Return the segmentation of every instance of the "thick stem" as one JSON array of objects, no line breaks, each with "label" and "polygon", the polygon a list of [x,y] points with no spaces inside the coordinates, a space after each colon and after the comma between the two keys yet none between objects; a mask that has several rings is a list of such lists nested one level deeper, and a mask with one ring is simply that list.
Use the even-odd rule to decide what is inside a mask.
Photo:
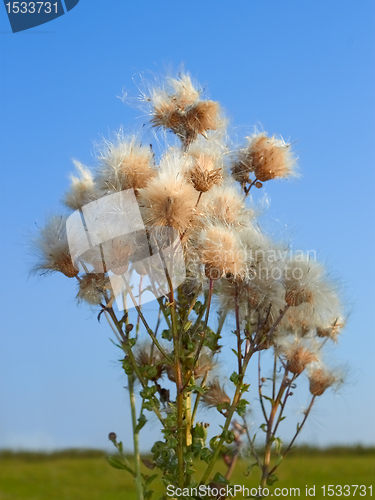
[{"label": "thick stem", "polygon": [[176,387],[177,425],[178,441],[177,446],[178,468],[178,478],[179,486],[182,487],[184,482],[184,464],[183,451],[184,445],[183,410],[183,387],[181,370],[180,351],[180,340],[178,334],[177,320],[173,290],[171,288],[170,295],[170,300],[172,327],[174,347],[174,364],[176,383]]}]

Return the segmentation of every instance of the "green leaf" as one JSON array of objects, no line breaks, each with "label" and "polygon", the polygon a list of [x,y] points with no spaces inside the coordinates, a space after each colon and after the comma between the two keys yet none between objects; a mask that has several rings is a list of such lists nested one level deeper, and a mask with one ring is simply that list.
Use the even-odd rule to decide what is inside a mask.
[{"label": "green leaf", "polygon": [[253,462],[255,463],[250,464],[244,473],[245,476],[249,476],[250,475],[253,468],[255,467],[259,467],[258,463],[257,462]]},{"label": "green leaf", "polygon": [[224,477],[221,473],[217,472],[214,477],[213,480],[214,483],[225,484],[230,484],[230,481]]},{"label": "green leaf", "polygon": [[158,475],[156,474],[153,475],[147,478],[145,482],[145,486],[148,486],[154,479],[158,477]]},{"label": "green leaf", "polygon": [[135,346],[137,340],[135,339],[137,338],[130,338],[128,341],[129,344],[131,348]]},{"label": "green leaf", "polygon": [[133,470],[121,461],[118,459],[112,456],[108,456],[107,459],[110,465],[114,468],[122,470],[125,470],[135,476],[135,474]]},{"label": "green leaf", "polygon": [[281,450],[283,442],[282,441],[280,438],[275,438],[274,440],[274,444],[276,453],[279,453]]},{"label": "green leaf", "polygon": [[236,410],[239,416],[243,417],[246,413],[246,407],[249,403],[247,400],[243,399],[241,399],[238,404],[236,408]]},{"label": "green leaf", "polygon": [[202,302],[198,301],[197,301],[194,306],[193,309],[196,314],[199,315],[202,305],[203,305]]},{"label": "green leaf", "polygon": [[273,406],[275,402],[274,399],[269,397],[265,395],[262,395],[263,398],[271,402],[272,407]]},{"label": "green leaf", "polygon": [[187,321],[184,326],[184,331],[187,332],[190,328],[192,324],[192,322],[191,321]]},{"label": "green leaf", "polygon": [[162,331],[161,337],[164,339],[171,341],[173,337],[173,334],[171,330],[167,329],[166,329]]},{"label": "green leaf", "polygon": [[274,474],[270,474],[267,479],[267,485],[268,485],[272,486],[274,483],[278,481],[278,477]]},{"label": "green leaf", "polygon": [[138,420],[138,423],[135,429],[136,434],[137,433],[143,428],[147,421],[147,420],[144,414],[141,414]]},{"label": "green leaf", "polygon": [[237,385],[240,377],[241,376],[234,371],[231,375],[230,377],[230,381],[236,385]]},{"label": "green leaf", "polygon": [[264,423],[260,425],[260,429],[261,429],[265,432],[267,432],[267,425],[268,424]]}]

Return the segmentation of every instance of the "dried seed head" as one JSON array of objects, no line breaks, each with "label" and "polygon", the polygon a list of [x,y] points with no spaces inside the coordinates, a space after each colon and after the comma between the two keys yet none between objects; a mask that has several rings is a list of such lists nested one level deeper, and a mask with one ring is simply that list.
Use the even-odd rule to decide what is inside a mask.
[{"label": "dried seed head", "polygon": [[309,376],[310,387],[310,391],[313,396],[319,396],[323,394],[325,390],[332,386],[337,380],[333,373],[324,368],[317,368],[312,370]]},{"label": "dried seed head", "polygon": [[285,299],[286,303],[290,306],[298,306],[306,302],[311,304],[313,300],[312,294],[309,290],[302,288],[293,287],[286,290]]},{"label": "dried seed head", "polygon": [[246,219],[246,213],[244,205],[244,199],[233,185],[225,183],[227,184],[220,186],[214,186],[203,198],[201,204],[202,215],[227,225],[234,226],[243,225]]},{"label": "dried seed head", "polygon": [[154,159],[152,151],[149,146],[143,146],[139,144],[136,135],[125,139],[120,133],[115,142],[107,142],[98,157],[101,165],[98,174],[97,182],[100,189],[105,192],[115,192],[128,189],[133,189],[137,195],[138,190],[146,186],[150,179],[152,179],[156,174],[154,167]]},{"label": "dried seed head", "polygon": [[268,137],[262,134],[250,138],[248,149],[249,158],[251,158],[252,166],[256,178],[263,182],[279,177],[286,177],[291,174],[294,161],[290,153],[290,144],[286,144],[283,140]]},{"label": "dried seed head", "polygon": [[121,236],[105,242],[103,246],[104,248],[105,265],[107,270],[111,271],[117,275],[121,275],[125,274],[129,267],[129,260],[131,255],[133,251],[133,246],[129,242],[127,237]]},{"label": "dried seed head", "polygon": [[193,168],[189,171],[190,177],[195,189],[200,192],[206,192],[211,189],[215,185],[220,185],[223,179],[222,172],[222,168],[216,168],[216,164],[215,157],[211,155],[199,154],[194,155],[195,162]]},{"label": "dried seed head", "polygon": [[79,271],[74,265],[71,258],[69,248],[66,231],[66,218],[62,216],[55,216],[50,219],[44,228],[40,229],[39,235],[33,240],[33,245],[38,255],[40,262],[33,268],[33,272],[43,271],[46,273],[60,272],[70,278],[77,276]]},{"label": "dried seed head", "polygon": [[90,273],[83,276],[79,283],[79,290],[77,294],[77,301],[84,301],[92,305],[99,305],[103,300],[103,295],[106,290],[110,289],[110,281],[108,277],[103,273]]},{"label": "dried seed head", "polygon": [[325,338],[330,338],[334,341],[337,341],[337,338],[341,330],[344,326],[344,322],[339,320],[338,317],[330,326],[326,327],[318,326],[316,332],[318,337]]},{"label": "dried seed head", "polygon": [[289,371],[294,374],[298,375],[302,373],[308,364],[313,363],[311,362],[317,361],[317,357],[311,352],[296,343],[290,350],[287,354],[287,358],[288,362],[287,366]]},{"label": "dried seed head", "polygon": [[146,224],[154,226],[167,226],[172,227],[182,233],[190,226],[196,214],[195,208],[197,200],[197,194],[192,185],[187,183],[181,176],[161,175],[151,180],[146,188],[144,188],[139,192],[142,215]]},{"label": "dried seed head", "polygon": [[[256,178],[260,181],[264,182],[279,177],[285,178],[293,174],[293,169],[295,162],[290,150],[290,144],[285,143],[282,139],[271,138],[266,136],[264,132],[248,137],[248,144],[246,148],[239,151],[237,158],[232,167],[232,176],[243,185],[249,182],[249,173],[254,172]],[[263,187],[258,184],[257,187]]]},{"label": "dried seed head", "polygon": [[241,248],[235,232],[230,228],[214,225],[201,232],[199,246],[202,263],[205,264],[205,273],[211,279],[218,279],[225,274],[229,273],[235,276],[246,274],[246,266],[244,253]]},{"label": "dried seed head", "polygon": [[233,179],[237,181],[243,186],[244,186],[250,181],[250,177],[249,175],[252,170],[251,169],[251,163],[247,162],[245,162],[241,159],[236,160],[231,167],[231,172]]},{"label": "dried seed head", "polygon": [[73,160],[73,162],[79,174],[79,178],[71,174],[71,186],[69,191],[65,195],[64,200],[64,204],[73,210],[79,210],[85,205],[98,197],[97,190],[90,170],[83,166],[80,162]]},{"label": "dried seed head", "polygon": [[152,353],[151,349],[151,345],[142,345],[137,352],[136,357],[137,364],[141,367],[152,366],[156,368],[155,375],[150,380],[156,381],[161,378],[164,370],[164,366],[162,363],[162,357],[159,351],[156,348]]},{"label": "dried seed head", "polygon": [[194,368],[194,377],[197,379],[205,377],[213,368],[214,367],[214,363],[212,354],[202,352],[199,357],[198,361],[195,367]]},{"label": "dried seed head", "polygon": [[231,401],[229,397],[226,393],[224,389],[220,384],[217,379],[207,385],[207,391],[203,394],[202,399],[203,404],[209,408],[218,406],[226,403],[230,403]]},{"label": "dried seed head", "polygon": [[172,93],[162,89],[156,89],[152,94],[150,99],[153,106],[153,117],[151,121],[154,127],[163,127],[171,130],[179,137],[186,147],[200,135],[205,135],[206,131],[211,130],[216,130],[220,123],[219,114],[219,106],[217,102],[199,100],[199,91],[194,88],[188,75],[183,75],[178,79],[170,79],[169,82],[172,87]]}]

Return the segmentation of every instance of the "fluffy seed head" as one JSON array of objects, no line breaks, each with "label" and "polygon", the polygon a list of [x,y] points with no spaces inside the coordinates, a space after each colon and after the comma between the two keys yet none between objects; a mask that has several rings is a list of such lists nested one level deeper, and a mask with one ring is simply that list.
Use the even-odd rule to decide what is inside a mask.
[{"label": "fluffy seed head", "polygon": [[117,140],[113,143],[108,141],[98,157],[101,165],[99,170],[97,180],[99,188],[106,193],[119,191],[129,189],[134,189],[136,193],[140,189],[146,186],[150,179],[152,179],[156,174],[154,167],[154,160],[152,151],[149,146],[142,146],[134,135],[129,138],[124,138],[119,134]]},{"label": "fluffy seed head", "polygon": [[295,161],[290,151],[290,144],[285,143],[284,140],[273,137],[267,137],[265,133],[255,134],[248,138],[248,144],[245,149],[240,151],[237,159],[232,167],[232,174],[235,179],[242,183],[249,182],[249,173],[254,172],[256,178],[260,181],[264,182],[279,177],[284,178],[290,176],[293,172]]},{"label": "fluffy seed head", "polygon": [[301,255],[283,263],[283,281],[285,288],[285,299],[287,304],[292,307],[300,307],[307,303],[316,316],[330,318],[339,316],[340,305],[334,285],[328,280],[323,266],[303,255]]},{"label": "fluffy seed head", "polygon": [[194,88],[189,75],[183,75],[176,79],[169,79],[169,83],[171,87],[171,91],[164,89],[157,89],[153,91],[150,99],[153,106],[153,115],[152,122],[154,127],[163,127],[171,130],[179,137],[186,147],[199,135],[205,135],[206,131],[211,130],[216,130],[219,124],[219,106],[217,102],[209,101],[199,100],[199,91]]},{"label": "fluffy seed head", "polygon": [[86,204],[94,200],[98,196],[93,177],[89,169],[83,166],[80,162],[73,160],[73,162],[80,176],[71,175],[71,186],[69,191],[65,195],[64,200],[64,204],[73,210],[79,210]]},{"label": "fluffy seed head", "polygon": [[318,360],[315,354],[302,346],[297,340],[285,353],[288,362],[287,366],[289,371],[294,374],[298,375],[302,373],[308,364]]},{"label": "fluffy seed head", "polygon": [[318,367],[312,370],[309,375],[310,391],[313,396],[321,396],[325,391],[327,389],[333,385],[337,380],[334,374],[327,369]]},{"label": "fluffy seed head", "polygon": [[84,301],[92,305],[97,305],[103,302],[103,295],[106,290],[110,289],[110,282],[108,277],[103,273],[88,273],[83,276],[79,283],[79,290],[77,294],[77,301]]},{"label": "fluffy seed head", "polygon": [[212,225],[201,232],[198,247],[202,262],[205,266],[206,277],[215,280],[221,278],[224,274],[229,273],[235,277],[245,274],[246,270],[246,264],[244,258],[244,253],[241,248],[240,243],[233,229],[226,227]]},{"label": "fluffy seed head", "polygon": [[245,223],[245,213],[249,218],[250,213],[246,214],[243,197],[239,194],[237,190],[233,185],[226,183],[225,185],[219,186],[214,186],[203,198],[201,204],[202,215],[216,221],[226,224],[230,226],[241,225]]},{"label": "fluffy seed head", "polygon": [[197,379],[205,377],[213,368],[214,366],[213,356],[212,353],[206,352],[201,352],[197,363],[195,367],[194,368],[194,377]]},{"label": "fluffy seed head", "polygon": [[318,337],[325,338],[329,338],[336,342],[339,334],[341,330],[344,326],[344,321],[339,319],[340,318],[336,318],[333,322],[333,323],[326,327],[320,326],[317,327],[316,332]]},{"label": "fluffy seed head", "polygon": [[214,380],[207,385],[207,391],[203,394],[202,399],[203,404],[209,408],[213,407],[217,407],[226,403],[230,403],[231,401],[229,397],[217,379]]},{"label": "fluffy seed head", "polygon": [[159,350],[155,349],[152,353],[151,346],[146,344],[140,347],[137,352],[136,357],[137,364],[141,367],[151,366],[156,368],[155,375],[151,376],[151,380],[155,381],[161,378],[163,373],[164,367],[162,363],[162,357]]},{"label": "fluffy seed head", "polygon": [[168,171],[162,171],[159,175],[151,180],[147,186],[139,191],[139,199],[143,218],[146,224],[154,226],[167,226],[172,227],[182,233],[189,227],[196,214],[197,193],[191,184],[189,184],[181,174]]},{"label": "fluffy seed head", "polygon": [[193,168],[190,171],[190,178],[193,184],[195,189],[200,192],[204,193],[211,189],[215,185],[220,185],[223,179],[222,172],[222,168],[216,168],[215,159],[212,155],[199,154],[194,157],[195,160]]},{"label": "fluffy seed head", "polygon": [[43,271],[46,273],[60,272],[70,278],[77,276],[79,271],[73,264],[70,254],[66,231],[66,218],[62,216],[53,216],[40,231],[39,235],[34,240],[33,245],[36,250],[40,260],[38,264],[33,268],[33,272]]}]

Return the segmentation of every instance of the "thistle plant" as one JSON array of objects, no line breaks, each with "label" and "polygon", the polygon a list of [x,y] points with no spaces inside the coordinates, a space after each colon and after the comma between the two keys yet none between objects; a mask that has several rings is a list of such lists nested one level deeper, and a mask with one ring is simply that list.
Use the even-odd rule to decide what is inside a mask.
[{"label": "thistle plant", "polygon": [[[250,458],[248,472],[258,469],[261,489],[275,483],[277,469],[294,444],[314,405],[327,389],[340,383],[341,375],[324,364],[324,349],[328,341],[336,342],[345,321],[335,285],[330,280],[323,266],[302,252],[293,255],[284,244],[275,242],[262,231],[256,218],[252,196],[267,182],[296,175],[296,159],[289,144],[280,138],[257,132],[246,139],[241,147],[231,145],[226,129],[227,122],[218,103],[207,99],[185,73],[141,94],[140,104],[148,110],[155,145],[144,143],[141,134],[117,134],[114,140],[104,142],[97,154],[95,170],[75,162],[78,174],[73,176],[63,204],[82,220],[87,216],[87,207],[95,208],[118,194],[131,190],[145,229],[122,236],[116,226],[128,221],[134,214],[122,205],[110,206],[109,212],[116,212],[116,225],[102,223],[100,238],[86,227],[91,244],[96,237],[100,242],[79,255],[73,249],[68,225],[70,214],[52,217],[34,241],[40,257],[34,271],[43,273],[60,272],[78,283],[77,300],[97,309],[98,321],[105,317],[113,331],[115,344],[121,352],[121,365],[127,377],[132,424],[134,459],[131,464],[127,461],[122,443],[113,431],[108,436],[119,453],[109,458],[110,465],[133,475],[138,499],[150,499],[152,483],[157,476],[166,488],[188,488],[186,498],[198,498],[198,486],[210,486],[218,490],[229,483],[239,456]],[[287,413],[287,406],[301,379],[307,378],[311,398],[291,441],[284,444],[280,436]],[[156,418],[164,437],[151,447],[152,458],[141,461],[138,436],[153,414]],[[222,420],[220,427],[208,441],[208,423],[197,420],[201,406],[208,408]],[[249,422],[250,397],[259,406],[263,421],[256,436]],[[147,313],[143,300],[146,291],[153,296],[159,310],[155,317]],[[220,375],[220,362],[235,360],[235,369],[227,382]],[[177,287],[174,280],[179,251],[183,258],[184,275]],[[151,280],[146,256],[160,255]],[[246,374],[251,363],[257,367],[257,381]],[[225,476],[214,469],[223,460],[227,468]],[[126,285],[117,287],[119,276]]]}]

